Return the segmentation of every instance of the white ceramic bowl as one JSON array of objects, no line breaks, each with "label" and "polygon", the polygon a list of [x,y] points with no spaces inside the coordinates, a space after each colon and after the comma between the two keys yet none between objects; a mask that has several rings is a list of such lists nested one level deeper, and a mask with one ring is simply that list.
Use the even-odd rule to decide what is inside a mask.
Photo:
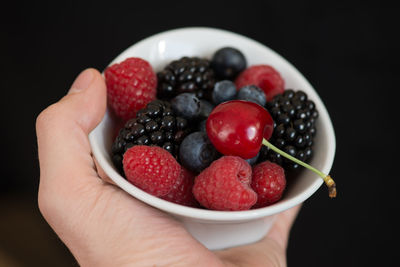
[{"label": "white ceramic bowl", "polygon": [[[94,156],[107,175],[121,188],[134,197],[148,204],[172,215],[182,222],[189,232],[198,240],[210,249],[220,249],[254,242],[260,240],[269,230],[273,222],[274,215],[301,203],[311,196],[323,183],[322,179],[314,173],[307,170],[302,171],[293,183],[288,188],[282,199],[277,203],[267,207],[253,210],[235,212],[206,210],[187,207],[168,202],[153,196],[132,185],[119,174],[113,165],[110,154],[112,139],[115,124],[108,110],[102,121],[89,136]],[[260,64],[270,64],[280,72],[285,81],[285,88],[303,89],[315,103],[320,115],[317,124],[318,131],[315,142],[315,152],[311,164],[325,173],[329,173],[334,158],[336,142],[333,127],[327,111],[324,105],[314,89],[301,73],[282,57],[267,47],[246,37],[226,31],[212,28],[183,28],[160,33],[145,39],[133,45],[117,57],[111,64],[122,61],[128,57],[140,57],[149,61],[157,72],[172,60],[178,59],[183,56],[197,56],[210,58],[216,50],[225,46],[230,46],[238,48],[244,53],[249,65]]]}]

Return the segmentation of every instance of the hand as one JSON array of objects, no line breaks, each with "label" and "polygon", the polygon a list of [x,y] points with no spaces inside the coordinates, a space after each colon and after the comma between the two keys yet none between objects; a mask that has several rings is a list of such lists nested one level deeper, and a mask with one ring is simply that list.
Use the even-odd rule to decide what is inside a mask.
[{"label": "hand", "polygon": [[79,75],[66,96],[46,109],[38,116],[36,124],[40,167],[40,184],[38,197],[39,207],[44,217],[82,266],[266,266],[286,266],[285,252],[290,229],[300,207],[296,207],[277,215],[274,226],[263,240],[253,244],[215,252],[210,251],[193,238],[180,223],[168,215],[137,200],[112,184],[100,178],[105,177],[92,158],[88,135],[102,119],[106,108],[106,88],[104,80],[97,70],[87,69]]}]

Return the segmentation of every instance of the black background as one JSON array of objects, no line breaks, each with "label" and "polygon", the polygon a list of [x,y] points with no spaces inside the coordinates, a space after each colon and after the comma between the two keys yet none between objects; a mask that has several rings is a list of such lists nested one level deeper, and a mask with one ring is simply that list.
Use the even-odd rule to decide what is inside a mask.
[{"label": "black background", "polygon": [[40,111],[63,96],[79,72],[85,68],[92,67],[103,70],[114,57],[134,43],[153,34],[171,29],[190,26],[204,26],[221,28],[245,35],[267,45],[287,59],[303,73],[317,91],[327,107],[334,125],[337,141],[336,157],[331,173],[338,184],[338,197],[334,200],[329,199],[325,187],[319,190],[305,202],[293,228],[288,249],[288,266],[394,266],[397,259],[395,255],[398,240],[396,216],[399,210],[397,192],[399,185],[397,169],[399,148],[397,142],[399,71],[396,37],[399,33],[398,10],[382,1],[348,1],[344,3],[320,1],[223,1],[127,1],[121,4],[116,1],[101,2],[97,1],[77,2],[72,1],[41,3],[33,1],[26,4],[19,2],[13,6],[2,6],[0,47],[1,51],[1,127],[0,136],[2,152],[0,191],[0,260],[24,266],[70,266],[76,264],[68,251],[40,216],[36,200],[39,177],[35,130],[35,119]]}]

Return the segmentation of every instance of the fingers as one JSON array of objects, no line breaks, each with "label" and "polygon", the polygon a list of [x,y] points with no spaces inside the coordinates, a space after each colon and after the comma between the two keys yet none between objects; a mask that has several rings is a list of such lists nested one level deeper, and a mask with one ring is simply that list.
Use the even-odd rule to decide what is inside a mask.
[{"label": "fingers", "polygon": [[63,97],[60,101],[50,106],[46,109],[38,116],[36,124],[40,168],[41,172],[40,185],[40,191],[46,188],[51,191],[66,192],[70,194],[69,190],[82,186],[82,183],[97,183],[92,181],[99,179],[85,179],[89,181],[82,181],[82,177],[89,176],[96,176],[93,162],[90,151],[91,151],[88,139],[88,135],[96,126],[101,120],[104,115],[106,107],[106,88],[104,80],[99,72],[93,69],[87,69],[80,74],[73,84],[67,95]]},{"label": "fingers", "polygon": [[263,239],[271,239],[277,242],[282,248],[286,249],[289,235],[290,233],[291,228],[299,211],[302,205],[298,205],[281,213],[277,214],[273,225],[266,237]]},{"label": "fingers", "polygon": [[261,241],[243,246],[235,247],[230,249],[218,251],[215,252],[220,258],[229,263],[232,263],[232,266],[286,266],[286,258],[285,253],[287,242],[291,227],[299,211],[301,205],[298,205],[277,215],[276,215],[274,223],[268,234]]}]

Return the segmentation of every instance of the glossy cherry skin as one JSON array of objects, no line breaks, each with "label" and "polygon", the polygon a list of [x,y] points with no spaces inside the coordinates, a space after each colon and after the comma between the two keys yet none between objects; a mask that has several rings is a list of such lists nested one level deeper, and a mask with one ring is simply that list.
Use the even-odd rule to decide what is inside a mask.
[{"label": "glossy cherry skin", "polygon": [[257,155],[261,147],[263,137],[268,140],[271,136],[273,131],[273,119],[267,110],[261,106],[253,102],[238,100],[232,100],[221,104],[214,108],[207,120],[206,125],[206,130],[210,140],[218,151],[225,155],[239,156],[245,159],[253,158]]}]

